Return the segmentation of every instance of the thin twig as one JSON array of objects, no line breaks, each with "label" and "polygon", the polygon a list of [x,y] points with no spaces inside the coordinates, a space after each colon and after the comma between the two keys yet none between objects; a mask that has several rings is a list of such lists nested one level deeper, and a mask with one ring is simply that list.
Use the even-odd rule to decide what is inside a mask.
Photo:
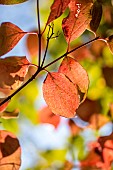
[{"label": "thin twig", "polygon": [[41,38],[42,38],[40,24],[40,18],[39,5],[39,0],[37,0],[37,12],[38,26],[38,41],[39,45],[39,49],[38,53],[39,51],[38,60],[38,65],[40,68],[41,58]]},{"label": "thin twig", "polygon": [[48,67],[56,62],[61,59],[65,56],[75,51],[76,50],[80,49],[81,48],[86,45],[90,44],[90,43],[99,39],[99,37],[97,37],[93,39],[75,48],[69,51],[68,51],[61,56],[56,59],[45,66],[42,68],[44,69]]},{"label": "thin twig", "polygon": [[[49,44],[50,39],[51,39],[54,34],[53,29],[54,25],[52,26],[49,25],[49,28],[47,36],[47,42],[45,51],[43,59],[41,66],[41,69],[43,67],[45,59],[46,59],[47,52]],[[50,31],[52,28],[52,32],[50,36]]]},{"label": "thin twig", "polygon": [[43,70],[45,70],[45,68],[46,68],[53,64],[64,57],[65,56],[82,47],[89,44],[90,43],[97,40],[98,38],[99,40],[99,37],[95,37],[97,38],[91,40],[91,41],[85,43],[80,46],[77,47],[73,49],[68,52],[64,53],[64,54],[55,60],[51,62],[45,66],[41,68],[42,67],[38,67],[36,72],[35,72],[33,76],[32,74],[32,77],[27,81],[19,88],[13,93],[10,95],[0,103],[0,106],[7,102],[7,101],[11,100],[11,98],[17,94],[19,92],[31,82],[35,79],[38,74]]}]

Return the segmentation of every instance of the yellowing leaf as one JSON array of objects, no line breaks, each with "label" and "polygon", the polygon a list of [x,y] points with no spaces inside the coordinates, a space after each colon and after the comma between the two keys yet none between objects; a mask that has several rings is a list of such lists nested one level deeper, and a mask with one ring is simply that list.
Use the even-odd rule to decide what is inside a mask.
[{"label": "yellowing leaf", "polygon": [[78,108],[80,100],[79,101],[79,97],[76,85],[73,84],[65,75],[61,73],[57,73],[53,72],[54,73],[48,73],[48,74],[43,84],[43,95],[46,102],[53,113],[56,114],[66,117],[74,117],[76,113],[76,109]]},{"label": "yellowing leaf", "polygon": [[2,59],[0,59],[0,88],[5,89],[11,89],[9,90],[17,89],[23,82],[27,72],[28,71],[29,63],[26,57],[25,56],[23,57],[10,57]]},{"label": "yellowing leaf", "polygon": [[47,25],[54,20],[60,16],[62,16],[60,15],[64,12],[68,5],[70,1],[71,0],[54,0],[54,2],[51,7],[51,11],[47,22]]},{"label": "yellowing leaf", "polygon": [[0,170],[14,170],[12,169],[19,170],[20,168],[21,160],[20,156],[21,158],[21,151],[19,142],[17,138],[11,133],[7,131],[1,130],[0,133],[0,161],[1,159],[0,164]]},{"label": "yellowing leaf", "polygon": [[6,119],[8,119],[17,118],[19,114],[19,110],[17,109],[13,110],[15,111],[9,112],[10,111],[5,111],[1,113],[0,112],[0,117]]},{"label": "yellowing leaf", "polygon": [[102,14],[102,4],[97,1],[95,1],[92,9],[92,19],[90,23],[90,28],[93,32],[97,32],[95,31],[97,30],[101,20]]},{"label": "yellowing leaf", "polygon": [[73,84],[77,85],[77,86],[82,93],[86,93],[85,94],[83,101],[85,98],[87,93],[89,82],[88,74],[87,73],[83,67],[74,59],[70,57],[69,58],[68,56],[64,58],[59,68],[59,72],[65,74],[73,83]]},{"label": "yellowing leaf", "polygon": [[81,35],[85,30],[89,24],[91,20],[91,16],[90,12],[92,5],[93,5],[92,0],[80,0],[74,1],[76,0],[71,0],[70,4],[69,5],[70,11],[69,15],[65,18],[63,19],[62,26],[63,30],[67,43],[69,43]]},{"label": "yellowing leaf", "polygon": [[0,31],[0,56],[4,55],[5,54],[14,48],[14,47],[19,41],[27,32],[25,32],[22,30],[17,26],[12,23],[8,22],[5,22],[1,24]]},{"label": "yellowing leaf", "polygon": [[27,0],[0,0],[0,4],[6,5],[10,5],[22,3],[26,1],[29,1]]}]

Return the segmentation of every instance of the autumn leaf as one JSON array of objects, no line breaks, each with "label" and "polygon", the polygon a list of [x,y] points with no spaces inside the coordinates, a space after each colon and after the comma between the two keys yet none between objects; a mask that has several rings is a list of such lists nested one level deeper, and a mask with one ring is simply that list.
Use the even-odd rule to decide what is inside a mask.
[{"label": "autumn leaf", "polygon": [[0,169],[3,170],[7,169],[8,170],[13,170],[11,169],[19,170],[20,168],[21,160],[20,156],[21,158],[21,151],[19,142],[17,138],[10,132],[2,130],[0,130],[0,161],[1,159],[0,164]]},{"label": "autumn leaf", "polygon": [[95,101],[89,100],[87,97],[86,100],[81,104],[77,110],[77,112],[76,112],[79,117],[84,121],[89,122],[92,115],[96,113],[99,113],[101,110],[100,103],[99,105],[98,101]]},{"label": "autumn leaf", "polygon": [[27,73],[29,65],[29,63],[26,57],[25,56],[23,57],[19,57],[13,56],[15,57],[9,57],[2,59],[0,59],[0,69],[1,67],[0,72],[0,88],[5,89],[15,90],[16,89],[22,84]]},{"label": "autumn leaf", "polygon": [[[1,113],[5,111],[8,105],[9,101],[6,102],[2,105],[0,107],[0,116],[1,114]],[[6,99],[4,98],[0,98],[0,103],[4,100]]]},{"label": "autumn leaf", "polygon": [[[79,61],[89,60],[93,60],[94,57],[91,52],[87,46],[83,46],[85,47],[82,47],[82,51],[81,48],[76,50],[71,53],[71,54],[76,61],[81,62]],[[83,45],[81,43],[77,43],[77,45],[75,45],[71,46],[71,49],[73,49],[77,47]]]},{"label": "autumn leaf", "polygon": [[106,85],[109,87],[113,88],[113,77],[112,76],[113,72],[113,68],[111,67],[106,67],[108,66],[104,67],[103,66],[102,71],[103,75],[106,82]]},{"label": "autumn leaf", "polygon": [[74,166],[75,165],[71,162],[67,160],[64,162],[64,165],[63,170],[72,170]]},{"label": "autumn leaf", "polygon": [[18,118],[19,114],[19,110],[17,109],[13,110],[15,111],[5,111],[1,113],[0,112],[0,117],[4,119],[7,119]]},{"label": "autumn leaf", "polygon": [[65,74],[73,83],[73,84],[77,85],[79,91],[85,94],[82,101],[80,102],[83,102],[85,100],[88,88],[89,82],[88,74],[87,73],[83,67],[74,59],[70,57],[69,58],[68,56],[64,58],[59,68],[58,72]]},{"label": "autumn leaf", "polygon": [[[38,53],[39,48],[38,50],[39,45],[38,42],[38,38],[37,34],[29,34],[27,37],[26,45],[27,45],[28,52],[29,52],[32,59],[34,59],[34,57],[37,57]],[[45,44],[45,40],[43,36],[40,38],[42,38],[41,41],[41,50],[44,50]],[[37,33],[39,32],[37,30],[34,30],[30,32]]]},{"label": "autumn leaf", "polygon": [[103,164],[104,167],[103,170],[104,168],[110,170],[111,168],[111,164],[113,161],[113,133],[112,133],[108,136],[99,137],[98,141],[100,145],[102,148],[102,154],[104,162],[104,166]]},{"label": "autumn leaf", "polygon": [[105,39],[107,42],[107,44],[112,53],[113,53],[113,35],[110,36]]},{"label": "autumn leaf", "polygon": [[51,7],[51,11],[46,25],[47,25],[54,20],[61,16],[61,15],[65,10],[67,8],[70,1],[71,0],[54,0],[54,1]]},{"label": "autumn leaf", "polygon": [[90,22],[90,30],[94,32],[95,33],[98,28],[99,25],[101,20],[102,14],[102,4],[97,1],[95,1],[92,8],[92,18]]},{"label": "autumn leaf", "polygon": [[26,34],[28,33],[26,32],[25,32],[22,30],[17,26],[12,23],[8,22],[5,22],[1,24],[0,31],[0,56],[1,56],[12,50],[22,37]]},{"label": "autumn leaf", "polygon": [[76,109],[78,108],[80,100],[79,97],[76,85],[73,84],[65,75],[61,73],[57,73],[53,72],[54,73],[48,73],[48,74],[43,84],[43,95],[46,102],[53,113],[56,114],[66,117],[71,118],[69,117],[74,117],[76,113]]},{"label": "autumn leaf", "polygon": [[0,0],[0,4],[6,5],[10,5],[22,3],[26,1],[29,1],[27,0]]},{"label": "autumn leaf", "polygon": [[101,169],[97,166],[99,162],[100,164],[102,161],[102,160],[101,156],[99,152],[95,152],[97,151],[94,149],[90,151],[85,159],[80,162],[80,166],[81,168],[79,169],[84,170],[103,170]]},{"label": "autumn leaf", "polygon": [[96,113],[94,114],[90,117],[89,122],[90,123],[88,127],[92,129],[99,129],[103,126],[109,122],[110,122],[110,120],[107,116],[97,113],[99,114]]},{"label": "autumn leaf", "polygon": [[69,7],[70,11],[68,16],[67,17],[63,19],[62,23],[62,27],[67,43],[69,43],[81,35],[85,30],[89,24],[92,18],[91,13],[90,15],[90,11],[92,7],[92,4],[93,6],[92,0],[79,0],[75,1],[71,0],[70,4],[69,2]]},{"label": "autumn leaf", "polygon": [[39,121],[42,123],[47,123],[51,124],[56,128],[57,128],[60,122],[60,116],[53,114],[50,109],[46,106],[47,107],[42,108],[39,112]]}]

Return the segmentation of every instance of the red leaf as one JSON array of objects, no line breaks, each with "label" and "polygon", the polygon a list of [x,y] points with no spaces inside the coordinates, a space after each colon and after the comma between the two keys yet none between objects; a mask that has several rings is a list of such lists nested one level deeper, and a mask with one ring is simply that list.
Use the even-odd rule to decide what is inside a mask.
[{"label": "red leaf", "polygon": [[27,32],[25,32],[22,30],[17,26],[12,23],[8,22],[5,22],[1,24],[0,31],[0,56],[4,55],[5,54],[14,48],[14,47],[19,41]]},{"label": "red leaf", "polygon": [[9,58],[0,59],[0,69],[1,67],[0,72],[0,88],[4,89],[8,89],[13,90],[11,89],[16,89],[23,83],[24,79],[24,77],[25,77],[28,70],[29,63],[26,57],[7,57]]},{"label": "red leaf", "polygon": [[61,16],[62,13],[64,12],[68,5],[70,1],[71,0],[54,0],[54,2],[51,7],[51,11],[46,25],[47,25],[54,20]]},{"label": "red leaf", "polygon": [[69,15],[65,18],[63,19],[62,26],[65,37],[67,42],[69,43],[81,35],[85,30],[89,24],[91,20],[91,16],[90,12],[92,5],[93,5],[92,0],[71,0],[70,4],[69,5],[70,11]]},{"label": "red leaf", "polygon": [[64,58],[59,68],[59,72],[65,74],[73,83],[73,84],[77,85],[77,86],[82,93],[85,93],[83,100],[85,99],[87,93],[89,82],[88,76],[86,71],[85,70],[76,60],[72,58],[67,56],[67,57]]},{"label": "red leaf", "polygon": [[76,85],[73,84],[66,76],[61,73],[57,73],[53,72],[54,73],[48,73],[48,74],[43,84],[43,92],[44,98],[49,107],[53,113],[66,117],[74,117],[76,113],[75,112],[79,105],[79,96],[78,94]]},{"label": "red leaf", "polygon": [[103,169],[106,168],[104,169],[110,170],[111,168],[111,164],[113,161],[113,133],[112,133],[108,136],[99,137],[98,141],[103,150],[102,151],[103,158],[104,162]]},{"label": "red leaf", "polygon": [[60,122],[60,116],[53,114],[49,108],[48,107],[44,107],[43,109],[39,111],[39,118],[41,123],[47,123],[51,124],[56,128],[57,128]]},{"label": "red leaf", "polygon": [[20,145],[18,140],[12,133],[2,130],[0,132],[0,161],[1,159],[0,164],[0,169],[3,170],[7,169],[8,170],[13,170],[11,169],[19,170],[21,162],[21,157],[20,159],[21,154]]}]

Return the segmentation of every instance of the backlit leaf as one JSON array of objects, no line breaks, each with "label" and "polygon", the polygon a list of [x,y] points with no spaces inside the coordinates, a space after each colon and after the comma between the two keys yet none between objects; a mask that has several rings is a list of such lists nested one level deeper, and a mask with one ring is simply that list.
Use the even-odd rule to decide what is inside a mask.
[{"label": "backlit leaf", "polygon": [[8,22],[5,22],[1,24],[0,31],[0,56],[1,56],[5,54],[14,48],[15,46],[19,41],[27,32],[25,32],[22,30],[17,26],[12,23]]},{"label": "backlit leaf", "polygon": [[93,32],[97,32],[95,31],[97,30],[101,20],[102,14],[102,4],[97,1],[95,1],[92,9],[92,19],[90,23],[90,28]]},{"label": "backlit leaf", "polygon": [[63,30],[66,40],[68,43],[72,41],[81,35],[85,30],[89,24],[91,20],[92,17],[91,16],[90,12],[92,5],[93,5],[92,0],[80,0],[74,1],[72,0],[69,5],[70,10],[69,15],[65,18],[63,19],[62,26]]},{"label": "backlit leaf", "polygon": [[[9,101],[6,102],[2,105],[0,107],[0,116],[1,114],[1,113],[5,111],[8,105]],[[0,98],[0,104],[4,99],[6,98]]]},{"label": "backlit leaf", "polygon": [[[35,57],[37,57],[38,53],[38,46],[39,48],[38,42],[38,38],[37,34],[29,34],[27,38],[27,39],[26,43],[28,51],[29,52],[32,59]],[[41,50],[43,50],[45,46],[45,40],[43,36],[42,35],[41,44]],[[36,30],[34,30],[30,32],[38,33],[38,31]]]},{"label": "backlit leaf", "polygon": [[2,59],[0,59],[0,69],[1,67],[0,72],[0,88],[5,89],[11,89],[9,90],[17,89],[23,82],[27,72],[28,71],[29,63],[26,57],[25,56],[23,57],[17,57],[13,56],[15,57],[9,57]]},{"label": "backlit leaf", "polygon": [[76,109],[78,108],[79,104],[79,97],[76,85],[73,84],[65,75],[61,73],[57,73],[53,72],[54,73],[48,73],[48,74],[43,84],[43,95],[46,102],[53,113],[66,117],[74,117],[76,113]]},{"label": "backlit leaf", "polygon": [[60,116],[53,114],[49,108],[47,107],[42,108],[39,112],[39,119],[41,123],[47,123],[51,124],[56,128],[57,128],[60,122]]},{"label": "backlit leaf", "polygon": [[54,20],[59,17],[60,17],[63,12],[64,12],[68,5],[70,1],[71,0],[54,0],[54,2],[51,7],[51,11],[47,22],[47,25]]},{"label": "backlit leaf", "polygon": [[10,5],[22,3],[26,1],[29,1],[27,0],[0,0],[0,4],[6,5]]},{"label": "backlit leaf", "polygon": [[6,119],[8,119],[17,118],[19,114],[19,110],[17,109],[13,110],[15,111],[9,112],[10,111],[5,111],[1,113],[0,112],[0,117]]},{"label": "backlit leaf", "polygon": [[73,83],[73,84],[77,85],[79,91],[83,93],[85,93],[83,100],[85,99],[87,93],[89,82],[88,76],[86,71],[85,70],[76,60],[72,58],[67,56],[67,57],[64,58],[59,68],[59,72],[65,74]]},{"label": "backlit leaf", "polygon": [[0,132],[0,161],[1,159],[0,164],[0,170],[14,170],[12,169],[19,170],[20,168],[21,160],[20,156],[21,158],[21,152],[20,145],[18,140],[12,133],[2,130]]}]

